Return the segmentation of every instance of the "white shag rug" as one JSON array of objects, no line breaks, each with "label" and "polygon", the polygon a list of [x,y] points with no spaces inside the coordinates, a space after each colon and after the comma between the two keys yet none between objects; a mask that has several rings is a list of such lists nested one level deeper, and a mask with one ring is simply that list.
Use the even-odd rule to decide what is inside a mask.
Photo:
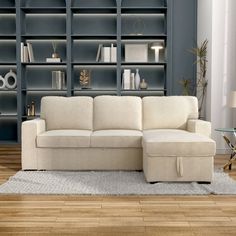
[{"label": "white shag rug", "polygon": [[210,184],[197,184],[196,182],[188,183],[162,183],[150,184],[146,182],[144,177],[143,172],[129,171],[20,171],[10,178],[7,182],[0,186],[0,194],[72,194],[95,195],[161,195],[165,194],[182,195],[195,195],[218,194],[236,194],[236,182],[221,170],[216,170],[214,174],[214,181]]}]

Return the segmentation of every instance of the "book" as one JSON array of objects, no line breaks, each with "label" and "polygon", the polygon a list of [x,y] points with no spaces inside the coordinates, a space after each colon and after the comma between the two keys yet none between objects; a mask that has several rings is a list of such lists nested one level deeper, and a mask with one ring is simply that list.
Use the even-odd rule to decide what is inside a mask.
[{"label": "book", "polygon": [[32,62],[34,62],[34,57],[32,45],[31,43],[27,43],[28,53],[29,57],[29,61]]},{"label": "book", "polygon": [[112,45],[111,43],[111,47],[110,51],[111,49],[110,56],[110,62],[117,62],[117,47],[114,47],[113,43]]},{"label": "book", "polygon": [[25,63],[29,62],[28,48],[27,46],[23,46],[23,53],[24,57],[23,58],[23,62],[25,62]]},{"label": "book", "polygon": [[99,62],[99,60],[101,56],[101,50],[103,46],[103,44],[99,44],[97,52],[96,61],[97,62]]},{"label": "book", "polygon": [[46,62],[55,63],[61,62],[61,58],[46,58]]},{"label": "book", "polygon": [[125,90],[129,90],[130,88],[130,84],[131,70],[129,69],[124,69],[123,78],[123,89]]},{"label": "book", "polygon": [[21,42],[21,62],[24,62],[24,44],[25,43]]},{"label": "book", "polygon": [[110,47],[102,47],[101,54],[101,61],[104,62],[110,62]]}]

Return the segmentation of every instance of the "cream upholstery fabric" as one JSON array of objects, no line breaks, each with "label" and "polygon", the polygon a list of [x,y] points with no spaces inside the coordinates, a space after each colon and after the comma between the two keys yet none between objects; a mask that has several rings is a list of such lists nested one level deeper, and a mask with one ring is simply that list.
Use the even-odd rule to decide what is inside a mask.
[{"label": "cream upholstery fabric", "polygon": [[38,148],[37,151],[38,158],[37,159],[37,166],[33,169],[58,170],[142,170],[142,149],[140,148],[83,148]]},{"label": "cream upholstery fabric", "polygon": [[60,148],[83,147],[90,147],[90,137],[92,132],[87,130],[54,130],[50,131],[44,132],[37,136],[37,147],[41,147],[45,148],[46,147],[51,148],[55,148],[62,147]]},{"label": "cream upholstery fabric", "polygon": [[43,97],[41,101],[41,118],[46,120],[46,130],[69,129],[75,129],[92,130],[93,116],[93,99],[90,97],[65,97],[49,96],[47,97]]},{"label": "cream upholstery fabric", "polygon": [[142,101],[143,101],[143,130],[152,129],[186,129],[188,119],[198,119],[198,103],[196,97],[184,96],[172,96],[168,97],[144,97]]},{"label": "cream upholstery fabric", "polygon": [[[213,173],[214,161],[213,156],[206,157],[206,156],[200,157],[202,156],[194,157],[196,156],[186,157],[172,157],[174,156],[151,157],[144,153],[143,156],[143,169],[145,177],[148,182],[163,181],[180,182],[191,181],[189,182],[196,181],[202,181],[211,182],[213,178]],[[178,160],[181,160],[181,175],[178,171]]]},{"label": "cream upholstery fabric", "polygon": [[187,130],[190,132],[197,133],[210,137],[211,137],[211,123],[206,121],[200,120],[188,120],[187,126]]},{"label": "cream upholstery fabric", "polygon": [[116,129],[120,129],[141,130],[142,128],[142,102],[141,98],[137,97],[122,96],[99,96],[94,98],[94,130]]},{"label": "cream upholstery fabric", "polygon": [[215,155],[215,142],[211,139],[207,137],[202,135],[181,130],[166,130],[152,130],[144,131],[143,136],[143,144],[144,152],[150,156],[178,156],[182,157],[189,156],[189,157],[193,156],[197,157],[198,156],[211,156]]},{"label": "cream upholstery fabric", "polygon": [[91,140],[91,147],[95,147],[114,148],[122,148],[120,147],[129,148],[140,148],[142,147],[141,143],[142,139],[142,133],[141,131],[131,130],[99,130],[101,131],[96,131],[92,133]]},{"label": "cream upholstery fabric", "polygon": [[22,123],[22,154],[21,158],[22,160],[22,169],[35,169],[37,166],[37,156],[36,139],[37,135],[41,134],[41,133],[45,132],[45,126],[46,128],[45,120],[39,119],[33,119],[35,120],[26,121]]}]

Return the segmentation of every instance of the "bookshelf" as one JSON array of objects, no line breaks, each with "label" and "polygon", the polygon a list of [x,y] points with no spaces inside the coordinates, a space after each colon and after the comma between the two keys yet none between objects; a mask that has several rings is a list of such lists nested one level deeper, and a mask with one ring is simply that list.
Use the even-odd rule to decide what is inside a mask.
[{"label": "bookshelf", "polygon": [[[173,10],[173,0],[62,0],[0,0],[0,15],[2,24],[0,24],[0,75],[3,76],[11,70],[17,73],[17,88],[13,90],[5,89],[0,89],[0,143],[19,143],[21,139],[21,123],[28,119],[26,111],[27,105],[34,101],[36,106],[36,118],[39,114],[41,97],[49,95],[68,96],[95,96],[104,94],[111,95],[130,95],[141,96],[170,94],[168,84],[171,79],[171,70],[172,58],[170,57],[172,48],[170,37],[173,30],[171,26],[170,15]],[[135,70],[139,69],[141,79],[144,77],[149,87],[145,90],[124,90],[122,86],[122,75],[125,69]],[[144,62],[125,62],[125,44],[146,44],[148,48],[148,60]],[[96,61],[98,48],[101,44],[107,48],[113,44],[117,49],[117,60],[112,62]],[[52,71],[62,71],[66,76],[66,87],[60,90],[52,88]],[[32,45],[34,56],[34,62],[21,62],[21,45],[22,41],[26,46],[27,42]],[[80,83],[80,74],[82,70],[90,71],[91,82],[89,88],[83,89]],[[149,45],[158,41],[163,42],[164,48],[160,53],[160,60],[155,63],[155,54]],[[46,58],[51,57],[53,52],[52,42],[57,44],[57,50],[62,62],[52,63],[46,62]]]}]

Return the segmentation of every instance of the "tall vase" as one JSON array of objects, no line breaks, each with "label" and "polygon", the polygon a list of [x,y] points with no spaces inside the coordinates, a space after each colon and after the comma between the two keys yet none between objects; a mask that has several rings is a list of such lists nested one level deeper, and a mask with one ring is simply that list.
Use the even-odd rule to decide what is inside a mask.
[{"label": "tall vase", "polygon": [[140,79],[141,81],[139,73],[139,69],[136,69],[135,80],[135,88],[137,91],[140,87]]}]

